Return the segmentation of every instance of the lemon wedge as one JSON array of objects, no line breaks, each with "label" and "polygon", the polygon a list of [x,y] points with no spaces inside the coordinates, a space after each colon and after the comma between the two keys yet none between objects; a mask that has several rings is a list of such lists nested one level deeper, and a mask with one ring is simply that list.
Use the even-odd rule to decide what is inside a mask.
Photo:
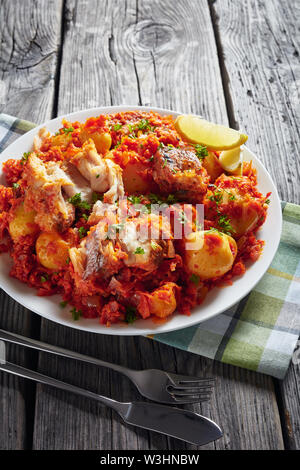
[{"label": "lemon wedge", "polygon": [[175,126],[178,132],[189,142],[205,146],[211,150],[227,150],[239,147],[246,142],[248,137],[236,130],[217,124],[207,121],[197,116],[189,115],[179,115],[175,121]]},{"label": "lemon wedge", "polygon": [[242,166],[242,153],[243,155],[242,148],[238,147],[228,150],[222,151],[220,154],[219,158],[219,162],[223,169],[228,172],[231,173],[239,174]]}]

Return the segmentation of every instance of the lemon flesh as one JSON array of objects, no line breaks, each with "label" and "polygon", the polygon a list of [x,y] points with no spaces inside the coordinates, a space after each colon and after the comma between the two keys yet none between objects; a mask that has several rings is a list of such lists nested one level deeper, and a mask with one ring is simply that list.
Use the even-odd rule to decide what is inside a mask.
[{"label": "lemon flesh", "polygon": [[219,158],[219,162],[223,169],[228,172],[233,173],[231,172],[236,172],[242,165],[242,151],[240,147],[239,147],[228,150],[222,151],[220,154]]},{"label": "lemon flesh", "polygon": [[239,147],[246,142],[248,137],[238,131],[225,126],[213,123],[192,115],[179,115],[175,121],[175,126],[178,132],[189,142],[205,146],[211,150],[227,150]]}]

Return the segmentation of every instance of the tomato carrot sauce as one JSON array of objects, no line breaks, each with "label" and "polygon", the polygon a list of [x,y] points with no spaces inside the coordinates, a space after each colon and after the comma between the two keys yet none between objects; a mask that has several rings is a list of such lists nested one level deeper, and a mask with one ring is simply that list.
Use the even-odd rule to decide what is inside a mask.
[{"label": "tomato carrot sauce", "polygon": [[[113,268],[117,266],[115,275],[93,274],[87,279],[80,278],[69,258],[60,269],[44,267],[39,261],[36,249],[36,242],[41,233],[39,226],[39,215],[44,203],[34,205],[35,217],[34,222],[25,218],[19,234],[13,234],[11,223],[16,215],[16,208],[33,205],[26,175],[29,153],[25,153],[21,159],[9,159],[3,165],[7,186],[0,185],[0,252],[9,252],[13,265],[9,275],[36,289],[37,295],[46,296],[59,293],[62,297],[61,308],[68,308],[76,321],[79,317],[94,318],[107,326],[117,322],[131,323],[137,319],[151,317],[158,322],[164,322],[172,312],[168,312],[168,304],[174,302],[180,314],[190,315],[194,307],[201,304],[212,287],[230,285],[235,277],[245,274],[247,262],[256,262],[263,249],[264,241],[257,239],[256,232],[265,221],[269,195],[263,196],[257,189],[256,171],[251,162],[244,162],[243,173],[239,178],[223,173],[216,181],[211,180],[203,197],[204,211],[204,230],[211,232],[206,235],[206,244],[210,254],[215,254],[222,244],[222,235],[235,238],[230,248],[235,257],[231,267],[224,275],[206,279],[192,274],[186,269],[185,256],[181,241],[173,241],[175,252],[170,259],[162,259],[157,268],[149,272],[138,267],[126,267],[123,262],[128,256],[120,244],[115,243],[115,258]],[[176,201],[176,195],[160,192],[160,186],[154,178],[156,153],[162,148],[191,148],[191,144],[186,143],[178,133],[171,116],[161,116],[154,112],[129,111],[89,118],[85,123],[64,121],[57,134],[47,136],[36,153],[42,162],[68,162],[83,148],[83,144],[90,139],[94,140],[98,153],[102,154],[102,146],[109,146],[109,153],[103,152],[103,158],[109,158],[123,170],[125,193],[134,205],[134,198],[147,206],[153,202],[153,192],[157,199],[168,202],[172,212],[172,198],[181,206],[186,201],[181,197]],[[68,228],[58,231],[60,236],[70,247],[79,248],[82,241],[94,228],[88,220],[90,212],[78,211],[77,205],[75,221]],[[162,310],[156,315],[150,312],[155,291]],[[48,256],[55,256],[56,244],[52,242],[48,246]],[[248,218],[253,218],[251,229],[244,230]],[[177,207],[172,213],[173,220],[180,215]],[[132,184],[145,190],[131,192]],[[24,235],[24,225],[31,233]],[[101,194],[96,194],[94,202],[101,198]],[[219,154],[214,151],[217,163]]]}]

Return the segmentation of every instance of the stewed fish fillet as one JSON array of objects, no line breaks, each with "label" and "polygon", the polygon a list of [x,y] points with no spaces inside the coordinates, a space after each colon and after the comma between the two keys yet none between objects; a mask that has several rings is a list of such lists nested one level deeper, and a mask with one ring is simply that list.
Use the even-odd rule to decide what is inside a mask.
[{"label": "stewed fish fillet", "polygon": [[124,189],[122,177],[122,170],[119,165],[118,165],[108,158],[102,158],[97,152],[94,141],[90,139],[83,144],[83,150],[79,152],[71,159],[71,163],[76,166],[81,174],[88,180],[93,191],[104,193],[104,201],[110,203],[115,202],[120,197],[124,196]]},{"label": "stewed fish fillet", "polygon": [[150,272],[156,269],[164,258],[171,258],[175,256],[175,252],[172,240],[172,233],[169,221],[165,218],[156,214],[144,214],[139,217],[126,219],[120,222],[114,206],[110,209],[98,200],[90,219],[94,224],[97,219],[97,224],[81,243],[79,248],[70,248],[70,258],[79,281],[97,273],[107,278],[113,275],[125,266],[138,268]]},{"label": "stewed fish fillet", "polygon": [[39,158],[33,151],[28,158],[23,177],[27,182],[27,187],[31,190],[26,192],[25,199],[25,206],[30,210],[36,210],[39,214],[36,221],[42,230],[49,231],[63,231],[72,225],[75,217],[75,209],[68,199],[79,193],[82,201],[92,202],[93,191],[104,193],[104,202],[114,202],[120,197],[124,195],[124,191],[121,168],[110,159],[103,159],[97,152],[93,141],[89,141],[84,144],[84,150],[77,153],[70,161],[58,162],[46,162]]},{"label": "stewed fish fillet", "polygon": [[159,186],[161,191],[166,194],[175,194],[178,199],[183,199],[188,202],[200,202],[207,189],[209,178],[205,169],[193,150],[188,150],[171,146],[164,146],[158,150],[154,156],[154,165],[153,178]]},{"label": "stewed fish fillet", "polygon": [[55,230],[62,231],[69,227],[74,220],[75,212],[73,205],[68,202],[62,191],[62,186],[72,185],[72,181],[60,167],[58,163],[54,162],[44,162],[33,153],[31,153],[25,168],[23,176],[27,183],[28,191],[26,191],[24,205],[29,210],[35,210],[38,214],[35,221],[43,231],[53,231]]},{"label": "stewed fish fillet", "polygon": [[86,201],[90,203],[92,201],[92,197],[93,191],[89,183],[81,174],[75,166],[69,162],[63,162],[61,167],[65,174],[68,179],[69,179],[70,183],[62,185],[64,191],[68,197],[72,197],[76,194],[81,193],[81,201]]},{"label": "stewed fish fillet", "polygon": [[38,133],[34,138],[33,145],[33,150],[37,153],[40,149],[45,140],[51,136],[50,132],[44,127],[40,129]]}]

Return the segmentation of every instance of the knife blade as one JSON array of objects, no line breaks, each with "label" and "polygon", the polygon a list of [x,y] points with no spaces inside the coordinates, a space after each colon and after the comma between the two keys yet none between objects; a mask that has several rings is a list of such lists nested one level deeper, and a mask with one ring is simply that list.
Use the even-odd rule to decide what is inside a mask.
[{"label": "knife blade", "polygon": [[200,446],[219,439],[223,434],[219,426],[211,420],[197,413],[191,411],[154,403],[142,402],[131,402],[127,412],[123,417],[124,421],[130,424],[154,431]]}]

